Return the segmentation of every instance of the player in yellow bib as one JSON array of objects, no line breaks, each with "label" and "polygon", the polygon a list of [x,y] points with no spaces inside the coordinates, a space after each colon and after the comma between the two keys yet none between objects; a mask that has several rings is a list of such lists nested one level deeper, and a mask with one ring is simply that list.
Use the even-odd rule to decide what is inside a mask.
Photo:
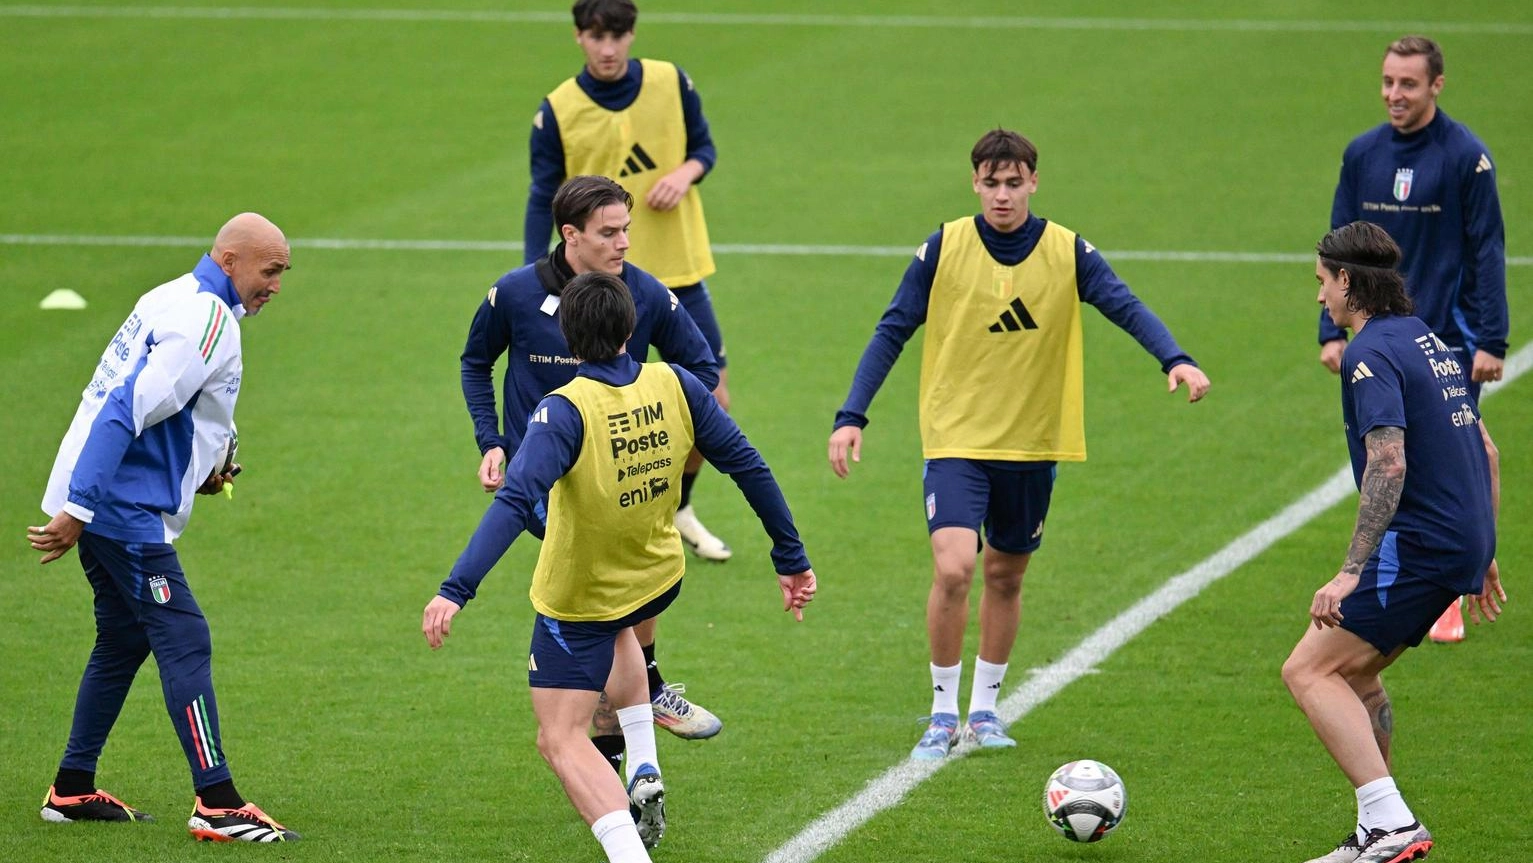
[{"label": "player in yellow bib", "polygon": [[[531,518],[539,501],[548,500],[547,529],[529,592],[536,611],[528,667],[539,749],[612,863],[644,862],[665,831],[664,796],[643,657],[632,627],[661,613],[680,593],[686,559],[674,524],[683,459],[694,444],[739,486],[773,541],[772,560],[785,607],[799,619],[816,592],[816,581],[786,503],[768,467],[704,386],[684,368],[663,363],[641,364],[625,352],[636,321],[632,294],[619,277],[595,270],[575,277],[563,290],[559,322],[571,350],[581,361],[576,379],[543,399],[530,418],[525,439],[507,469],[504,485],[423,616],[423,632],[431,648],[441,647],[454,618]],[[626,743],[626,790],[585,731],[603,689],[616,712]]]},{"label": "player in yellow bib", "polygon": [[[546,253],[554,229],[550,205],[564,179],[580,175],[602,175],[619,181],[634,197],[631,262],[671,289],[701,330],[717,360],[720,378],[713,392],[723,407],[729,409],[725,344],[704,279],[716,272],[698,185],[713,168],[717,154],[696,88],[686,73],[670,62],[629,57],[638,13],[632,0],[581,0],[572,7],[576,41],[587,59],[583,70],[551,91],[535,113],[529,146],[531,175],[524,227],[525,262],[531,264]],[[721,562],[730,559],[731,549],[703,525],[691,506],[691,490],[704,459],[694,451],[688,459],[681,483],[677,526],[685,543],[702,559]]]},{"label": "player in yellow bib", "polygon": [[973,189],[980,199],[982,213],[946,223],[919,248],[859,364],[850,394],[835,420],[828,453],[832,469],[843,479],[859,456],[868,407],[906,343],[921,325],[926,325],[918,403],[923,446],[925,510],[934,558],[934,578],[926,609],[933,697],[930,724],[912,753],[914,759],[942,759],[959,737],[958,697],[962,651],[981,525],[985,530],[979,642],[965,734],[981,747],[1014,747],[996,705],[1020,621],[1021,583],[1031,556],[1041,543],[1058,461],[1085,460],[1081,303],[1091,304],[1137,340],[1159,362],[1172,392],[1185,383],[1191,402],[1204,397],[1209,379],[1089,244],[1069,230],[1030,213],[1028,203],[1038,184],[1036,148],[1019,133],[998,129],[983,135],[971,153]]}]

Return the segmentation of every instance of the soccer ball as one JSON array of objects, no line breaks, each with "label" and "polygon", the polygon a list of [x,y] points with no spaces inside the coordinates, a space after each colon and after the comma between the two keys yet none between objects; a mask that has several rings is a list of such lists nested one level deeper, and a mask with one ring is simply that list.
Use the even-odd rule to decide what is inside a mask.
[{"label": "soccer ball", "polygon": [[1093,760],[1083,759],[1062,765],[1050,777],[1044,790],[1042,805],[1051,826],[1065,838],[1078,842],[1095,842],[1105,837],[1120,824],[1126,813],[1127,804],[1126,791],[1120,778],[1109,766]]},{"label": "soccer ball", "polygon": [[237,429],[231,424],[229,435],[220,457],[215,459],[215,466],[207,479],[211,480],[217,476],[228,474],[235,468],[238,447],[239,443]]}]

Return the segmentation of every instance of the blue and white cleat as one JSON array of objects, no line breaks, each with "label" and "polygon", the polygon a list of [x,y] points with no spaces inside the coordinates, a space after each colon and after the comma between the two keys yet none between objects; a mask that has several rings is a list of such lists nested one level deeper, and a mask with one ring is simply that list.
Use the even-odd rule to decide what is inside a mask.
[{"label": "blue and white cleat", "polygon": [[639,766],[627,788],[630,804],[630,811],[644,846],[648,849],[656,847],[663,836],[666,826],[664,803],[665,789],[658,769],[651,764],[645,763]]},{"label": "blue and white cleat", "polygon": [[913,749],[910,756],[912,760],[940,760],[946,757],[956,742],[958,734],[958,718],[956,714],[939,713],[931,715],[928,727],[918,743]]},{"label": "blue and white cleat", "polygon": [[969,714],[966,737],[982,748],[1007,748],[1016,746],[1016,741],[1008,735],[1006,727],[994,711],[977,711]]}]

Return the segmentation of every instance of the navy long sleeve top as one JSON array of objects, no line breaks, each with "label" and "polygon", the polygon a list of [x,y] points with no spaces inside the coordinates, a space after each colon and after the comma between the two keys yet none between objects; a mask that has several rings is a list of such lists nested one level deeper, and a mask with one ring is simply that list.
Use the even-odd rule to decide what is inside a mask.
[{"label": "navy long sleeve top", "polygon": [[[481,454],[498,445],[510,459],[520,445],[528,418],[545,395],[574,379],[578,362],[569,349],[558,323],[559,292],[574,274],[565,260],[563,243],[536,263],[514,270],[498,279],[475,313],[460,361],[461,386]],[[626,346],[630,355],[643,359],[653,345],[662,359],[682,366],[711,390],[718,382],[717,363],[703,334],[673,294],[653,276],[625,262],[621,277],[631,292],[637,312],[635,330]],[[508,357],[502,392],[503,423],[496,409],[493,368],[503,354]]]},{"label": "navy long sleeve top", "polygon": [[[1417,316],[1451,347],[1473,351],[1479,349],[1504,359],[1509,344],[1504,227],[1495,178],[1495,169],[1486,147],[1467,127],[1455,121],[1439,108],[1430,124],[1412,134],[1402,134],[1385,122],[1354,139],[1345,150],[1331,216],[1332,229],[1359,219],[1380,224],[1402,248],[1401,269]],[[1320,343],[1346,337],[1322,309],[1319,316]]]}]

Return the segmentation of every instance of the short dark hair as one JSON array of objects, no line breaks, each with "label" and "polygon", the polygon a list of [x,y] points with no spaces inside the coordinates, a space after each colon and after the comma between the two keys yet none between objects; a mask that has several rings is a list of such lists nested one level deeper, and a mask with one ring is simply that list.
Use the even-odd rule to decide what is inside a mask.
[{"label": "short dark hair", "polygon": [[620,353],[635,327],[636,311],[632,296],[626,284],[619,277],[600,271],[591,271],[575,276],[564,288],[560,296],[559,319],[560,328],[572,353],[583,361],[602,361],[611,359]]},{"label": "short dark hair", "polygon": [[590,30],[621,35],[633,31],[635,27],[638,11],[632,0],[579,0],[572,8],[574,25],[578,31]]},{"label": "short dark hair", "polygon": [[607,177],[591,175],[578,175],[568,179],[560,187],[553,198],[552,207],[556,230],[567,224],[572,225],[578,230],[583,230],[591,215],[600,209],[613,204],[622,204],[631,211],[634,199],[621,185]]},{"label": "short dark hair", "polygon": [[1444,73],[1444,59],[1440,46],[1432,39],[1417,35],[1408,35],[1396,40],[1389,45],[1385,55],[1394,54],[1401,56],[1422,56],[1426,58],[1429,74],[1428,84],[1435,80]]},{"label": "short dark hair", "polygon": [[1336,278],[1343,270],[1348,273],[1347,308],[1353,312],[1360,312],[1372,317],[1387,315],[1411,315],[1415,308],[1405,289],[1404,279],[1397,268],[1402,251],[1385,229],[1371,222],[1355,221],[1330,231],[1317,245],[1316,250],[1322,265]]},{"label": "short dark hair", "polygon": [[1010,165],[1025,165],[1030,172],[1035,172],[1038,158],[1037,149],[1029,140],[1017,132],[1001,128],[997,128],[988,132],[980,138],[971,151],[971,161],[974,171],[978,172],[982,164],[989,162],[992,171]]}]

